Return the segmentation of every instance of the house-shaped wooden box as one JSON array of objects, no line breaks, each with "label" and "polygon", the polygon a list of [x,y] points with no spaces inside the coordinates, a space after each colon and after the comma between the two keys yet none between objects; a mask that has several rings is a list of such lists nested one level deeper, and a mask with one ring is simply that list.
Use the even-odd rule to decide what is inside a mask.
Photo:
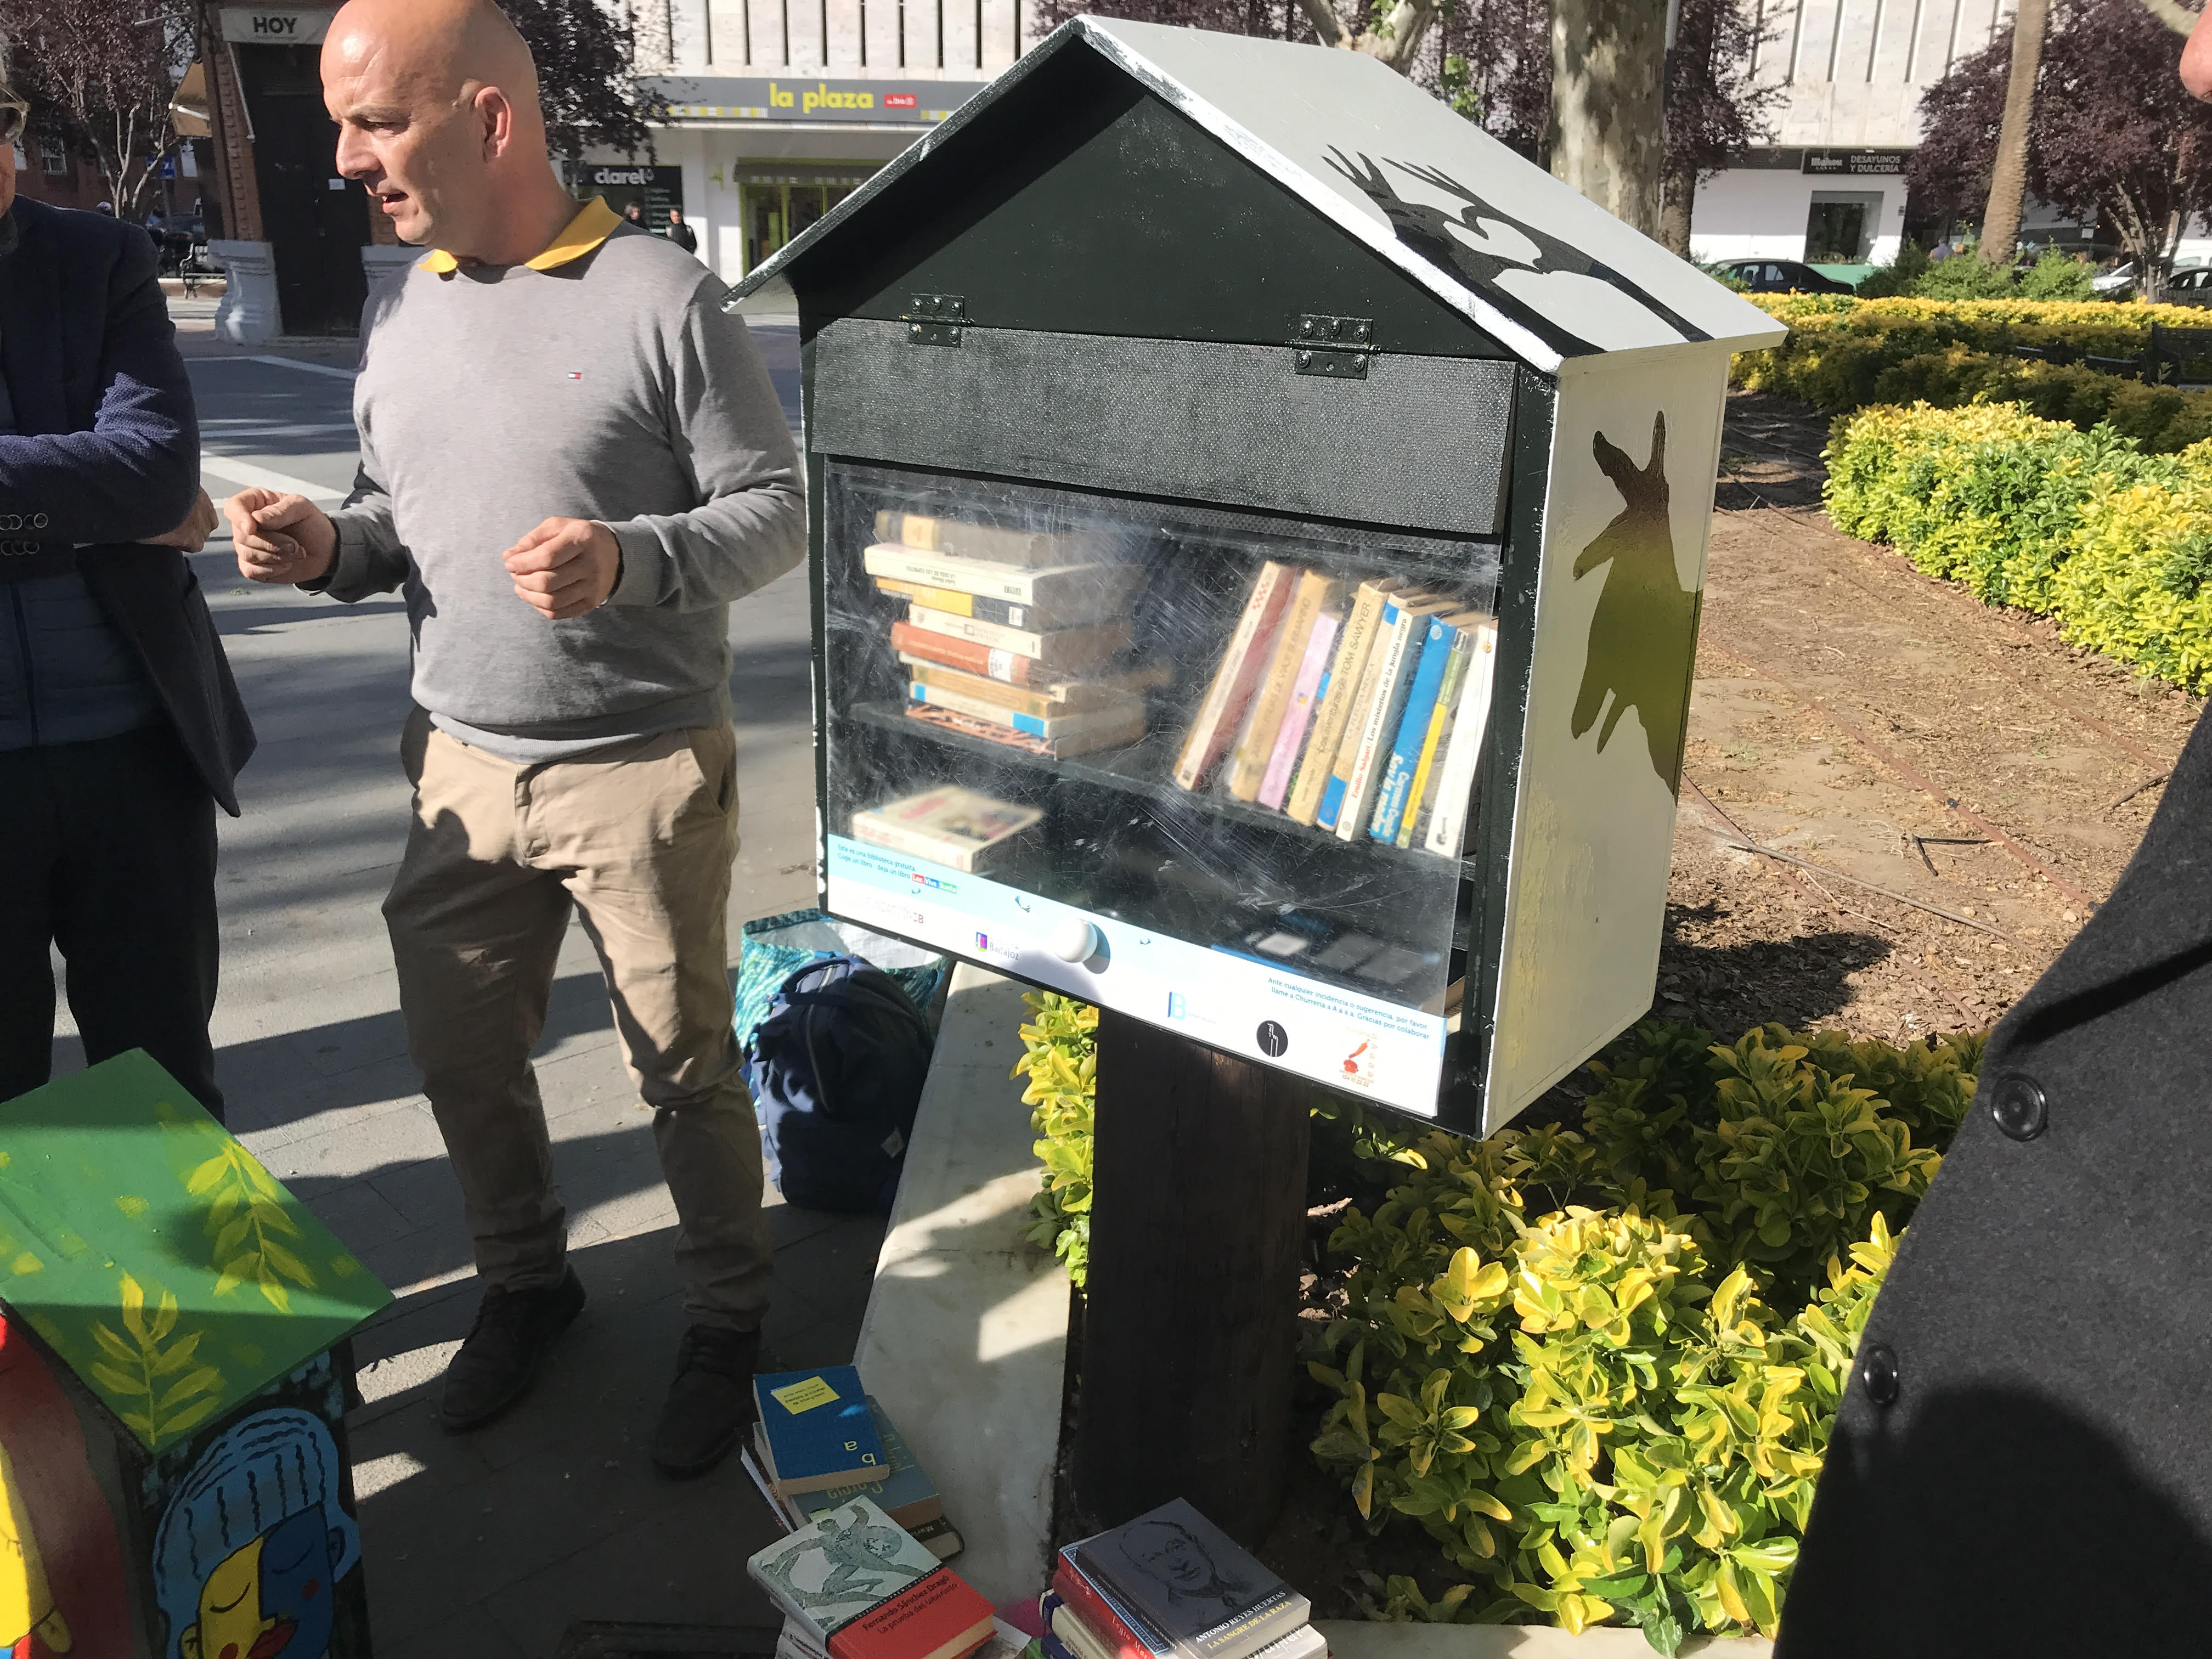
[{"label": "house-shaped wooden box", "polygon": [[0,1105],[0,1651],[35,1659],[368,1659],[368,1628],[343,1418],[348,1374],[331,1353],[390,1294],[238,1143],[143,1052],[134,1051]]},{"label": "house-shaped wooden box", "polygon": [[1640,1014],[1653,991],[1729,358],[1780,339],[1780,326],[1364,54],[1085,16],[1066,26],[738,286],[733,308],[799,314],[811,509],[823,900],[828,909],[1401,1109],[1472,1131],[1504,1121]]}]

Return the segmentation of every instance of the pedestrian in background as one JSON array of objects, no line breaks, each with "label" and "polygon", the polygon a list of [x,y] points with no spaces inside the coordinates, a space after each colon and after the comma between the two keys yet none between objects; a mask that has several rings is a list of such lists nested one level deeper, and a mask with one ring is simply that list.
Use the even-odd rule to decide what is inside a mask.
[{"label": "pedestrian in background", "polygon": [[523,1395],[550,1343],[581,1309],[531,1053],[543,1030],[560,944],[576,910],[599,954],[628,1066],[645,1100],[676,1211],[689,1325],[653,1442],[655,1462],[677,1475],[711,1468],[744,1429],[771,1271],[758,1133],[733,1036],[725,921],[738,809],[726,635],[728,604],[798,564],[805,540],[801,469],[775,393],[742,322],[721,312],[725,289],[696,261],[593,202],[579,207],[553,173],[528,49],[491,0],[351,0],[331,21],[320,61],[342,173],[362,181],[404,241],[436,249],[372,301],[356,399],[361,471],[348,506],[328,516],[301,496],[246,489],[229,503],[241,571],[253,580],[293,582],[344,601],[404,588],[414,638],[413,713],[402,743],[416,815],[386,909],[410,1044],[463,1191],[484,1293],[475,1326],[446,1373],[441,1413],[455,1431],[487,1423]]},{"label": "pedestrian in background", "polygon": [[69,1003],[89,1062],[143,1048],[213,1114],[222,1115],[208,1026],[218,988],[215,805],[237,814],[234,778],[253,749],[253,735],[186,555],[199,550],[217,520],[200,484],[195,408],[145,232],[106,214],[63,210],[17,196],[14,149],[27,112],[16,94],[0,88],[0,859],[6,866],[5,903],[0,903],[0,1099],[40,1086],[50,1079],[56,999],[51,951],[64,956]]},{"label": "pedestrian in background", "polygon": [[698,243],[696,231],[684,221],[680,209],[672,207],[668,211],[665,238],[688,253],[696,254]]}]

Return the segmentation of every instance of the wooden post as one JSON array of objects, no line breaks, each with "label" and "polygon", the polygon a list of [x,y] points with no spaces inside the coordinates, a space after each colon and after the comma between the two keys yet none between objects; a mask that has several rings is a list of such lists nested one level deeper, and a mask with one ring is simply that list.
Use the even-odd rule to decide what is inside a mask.
[{"label": "wooden post", "polygon": [[1078,1506],[1101,1523],[1113,1526],[1180,1495],[1248,1547],[1263,1535],[1279,1501],[1285,1476],[1297,1340],[1295,1310],[1304,1236],[1311,1085],[1106,1009],[1098,1021],[1094,1194],[1073,1477]]}]

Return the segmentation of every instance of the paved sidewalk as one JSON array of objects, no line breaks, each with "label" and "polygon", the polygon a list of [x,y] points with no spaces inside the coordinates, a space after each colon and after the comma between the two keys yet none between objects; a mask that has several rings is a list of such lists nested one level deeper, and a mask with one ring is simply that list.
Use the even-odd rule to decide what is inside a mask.
[{"label": "paved sidewalk", "polygon": [[[398,1295],[357,1345],[367,1402],[351,1428],[378,1659],[548,1659],[572,1620],[605,1620],[771,1626],[778,1622],[741,1567],[775,1529],[737,1463],[682,1486],[656,1477],[644,1449],[682,1326],[670,1254],[673,1216],[653,1157],[648,1120],[623,1073],[596,963],[580,929],[568,939],[539,1066],[580,1270],[592,1300],[532,1397],[506,1421],[471,1437],[447,1437],[433,1421],[436,1375],[467,1328],[477,1302],[458,1194],[404,1045],[379,905],[403,844],[409,803],[395,743],[409,702],[406,620],[396,597],[349,607],[240,581],[224,539],[193,561],[260,732],[261,750],[241,779],[245,817],[223,823],[224,986],[216,1025],[219,1074],[241,1137]],[[732,629],[744,840],[730,908],[734,951],[738,922],[811,902],[813,821],[805,583],[798,571],[735,608]],[[178,301],[206,432],[208,486],[218,496],[270,471],[339,493],[351,479],[349,344],[230,349]],[[796,1211],[771,1194],[779,1280],[767,1333],[773,1352],[791,1365],[849,1358],[881,1237],[881,1224]],[[766,329],[759,333],[795,419],[796,334]]]}]

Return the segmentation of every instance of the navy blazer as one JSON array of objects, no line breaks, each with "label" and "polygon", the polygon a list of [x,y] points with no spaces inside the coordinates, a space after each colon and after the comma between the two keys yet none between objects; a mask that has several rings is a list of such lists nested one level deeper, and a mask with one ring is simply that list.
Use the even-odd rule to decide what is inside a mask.
[{"label": "navy blazer", "polygon": [[80,544],[79,568],[97,602],[141,658],[161,705],[212,795],[232,816],[239,813],[234,783],[256,739],[194,574],[179,550],[137,544],[139,538],[166,533],[185,520],[198,491],[198,433],[191,390],[159,285],[155,248],[144,231],[103,215],[63,210],[18,197],[11,210],[18,245],[0,260],[0,361],[20,437],[0,441],[0,533]]}]

